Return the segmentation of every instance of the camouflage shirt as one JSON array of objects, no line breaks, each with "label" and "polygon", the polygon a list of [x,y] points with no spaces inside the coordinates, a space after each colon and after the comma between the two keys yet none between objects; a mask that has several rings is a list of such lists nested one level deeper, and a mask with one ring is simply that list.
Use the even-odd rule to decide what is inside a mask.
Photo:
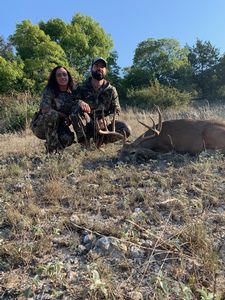
[{"label": "camouflage shirt", "polygon": [[102,113],[103,108],[105,116],[112,114],[116,109],[116,113],[119,114],[120,110],[121,110],[119,100],[118,94],[116,88],[109,83],[108,81],[104,80],[104,84],[96,91],[93,87],[91,83],[91,76],[90,78],[76,88],[73,92],[74,100],[75,98],[77,102],[79,105],[79,101],[82,100],[89,104],[89,105],[91,109],[90,117],[93,117],[93,113],[95,112],[97,116],[101,117]]},{"label": "camouflage shirt", "polygon": [[41,109],[53,109],[57,111],[61,112],[67,115],[68,117],[69,113],[70,115],[71,109],[74,103],[73,102],[72,93],[71,91],[67,91],[59,92],[59,93],[57,97],[55,97],[54,93],[51,89],[46,87],[43,92],[42,95],[40,106]]}]

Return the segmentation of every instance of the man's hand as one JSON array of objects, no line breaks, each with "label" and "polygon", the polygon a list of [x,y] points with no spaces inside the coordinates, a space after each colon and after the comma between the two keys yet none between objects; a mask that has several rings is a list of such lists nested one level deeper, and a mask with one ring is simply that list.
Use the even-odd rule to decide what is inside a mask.
[{"label": "man's hand", "polygon": [[106,119],[102,119],[104,118],[100,119],[96,122],[98,122],[98,125],[99,129],[104,130],[108,129],[107,128],[107,123]]},{"label": "man's hand", "polygon": [[80,108],[81,108],[83,112],[90,113],[91,112],[91,108],[90,108],[89,104],[83,101],[81,101],[80,104]]}]

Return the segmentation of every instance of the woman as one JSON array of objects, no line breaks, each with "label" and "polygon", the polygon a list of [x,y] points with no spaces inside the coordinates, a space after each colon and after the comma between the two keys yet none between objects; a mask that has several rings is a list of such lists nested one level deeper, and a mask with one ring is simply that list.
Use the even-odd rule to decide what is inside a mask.
[{"label": "woman", "polygon": [[40,112],[38,118],[35,123],[32,124],[32,129],[35,135],[40,138],[46,140],[45,145],[47,153],[57,152],[59,150],[69,146],[74,142],[74,134],[69,127],[71,123],[69,117],[72,105],[72,91],[74,87],[73,80],[69,71],[65,67],[61,66],[56,66],[51,72],[49,77],[48,82],[42,94],[42,97],[40,105]]}]

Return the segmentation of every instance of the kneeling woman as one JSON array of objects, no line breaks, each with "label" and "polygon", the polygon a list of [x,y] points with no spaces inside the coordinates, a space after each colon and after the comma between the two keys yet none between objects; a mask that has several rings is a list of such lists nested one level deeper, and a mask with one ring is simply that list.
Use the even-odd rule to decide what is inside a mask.
[{"label": "kneeling woman", "polygon": [[61,150],[71,145],[74,141],[74,133],[69,129],[70,123],[69,115],[71,110],[72,104],[72,92],[74,85],[72,77],[70,73],[66,68],[61,66],[57,66],[52,70],[48,80],[48,82],[42,94],[40,106],[40,110],[39,115],[37,119],[32,125],[32,130],[35,135],[39,138],[46,140],[45,145],[46,149],[46,153],[51,153],[55,151]]}]

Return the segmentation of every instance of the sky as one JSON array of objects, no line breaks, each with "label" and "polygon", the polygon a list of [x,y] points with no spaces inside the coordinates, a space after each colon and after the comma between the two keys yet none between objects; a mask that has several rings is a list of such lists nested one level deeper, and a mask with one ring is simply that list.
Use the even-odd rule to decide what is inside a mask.
[{"label": "sky", "polygon": [[112,39],[114,43],[114,49],[118,54],[118,59],[117,64],[122,68],[127,67],[132,65],[135,51],[139,43],[149,38],[159,39],[162,38],[172,38],[177,40],[183,48],[184,45],[194,46],[197,40],[208,41],[219,50],[222,55],[225,51],[225,0],[113,0],[109,1],[105,0],[5,0],[7,1],[0,0],[0,34],[5,40],[16,31],[16,24],[20,24],[24,20],[29,19],[34,25],[42,21],[46,22],[50,19],[55,18],[61,18],[65,23],[70,23],[73,16],[77,13],[90,17],[99,24]]}]

